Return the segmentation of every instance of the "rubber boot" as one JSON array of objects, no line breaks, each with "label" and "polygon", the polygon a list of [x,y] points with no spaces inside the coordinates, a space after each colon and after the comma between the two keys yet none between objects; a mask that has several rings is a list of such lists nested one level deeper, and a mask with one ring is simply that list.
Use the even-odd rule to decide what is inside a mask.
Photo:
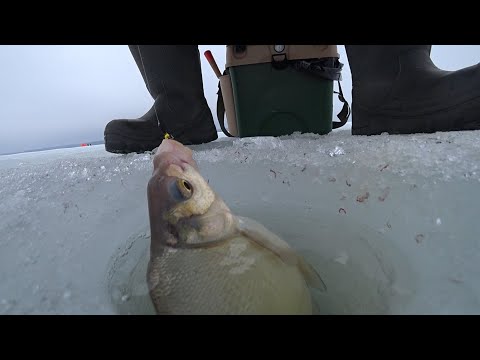
[{"label": "rubber boot", "polygon": [[151,109],[139,119],[118,119],[110,121],[105,127],[104,136],[106,150],[115,153],[125,153],[150,151],[159,146],[167,133],[175,139],[185,145],[211,142],[218,137],[211,111],[206,101],[204,94],[198,45],[128,45],[142,75],[148,90],[155,101]]},{"label": "rubber boot", "polygon": [[435,66],[430,57],[431,45],[346,45],[346,50],[352,76],[352,135],[372,135],[384,133],[396,134],[429,133],[440,131],[480,130],[480,65],[471,66],[457,71],[444,71]]}]

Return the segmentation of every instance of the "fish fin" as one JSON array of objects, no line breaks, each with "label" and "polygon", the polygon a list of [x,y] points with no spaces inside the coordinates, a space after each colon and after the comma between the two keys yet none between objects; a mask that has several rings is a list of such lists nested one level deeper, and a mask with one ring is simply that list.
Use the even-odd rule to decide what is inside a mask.
[{"label": "fish fin", "polygon": [[297,264],[297,255],[289,245],[285,241],[256,221],[248,218],[237,216],[238,220],[238,230],[251,240],[276,254],[278,256],[286,263],[292,265]]},{"label": "fish fin", "polygon": [[302,273],[308,285],[313,288],[317,289],[323,292],[327,292],[327,288],[325,283],[314,267],[307,262],[302,256],[298,256],[299,261],[298,266]]},{"label": "fish fin", "polygon": [[305,259],[294,251],[287,242],[286,242],[274,233],[259,223],[254,220],[244,217],[237,216],[238,220],[238,230],[243,234],[256,243],[271,251],[281,258],[286,264],[297,266],[301,272],[309,286],[323,291],[327,290],[325,284],[318,273],[311,265],[307,263]]}]

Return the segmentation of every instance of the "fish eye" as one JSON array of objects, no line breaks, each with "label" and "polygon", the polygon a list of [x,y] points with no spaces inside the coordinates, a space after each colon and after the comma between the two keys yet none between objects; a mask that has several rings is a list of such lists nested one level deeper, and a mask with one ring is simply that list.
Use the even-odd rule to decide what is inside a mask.
[{"label": "fish eye", "polygon": [[188,199],[192,196],[193,188],[192,186],[187,180],[183,179],[178,179],[177,182],[177,187],[181,194],[184,199]]},{"label": "fish eye", "polygon": [[182,180],[182,185],[187,191],[191,192],[192,188],[189,182],[185,180]]}]

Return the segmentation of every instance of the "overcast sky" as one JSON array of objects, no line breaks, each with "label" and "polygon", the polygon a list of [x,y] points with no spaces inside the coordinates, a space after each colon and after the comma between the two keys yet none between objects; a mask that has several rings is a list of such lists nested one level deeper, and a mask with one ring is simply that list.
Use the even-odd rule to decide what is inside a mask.
[{"label": "overcast sky", "polygon": [[[0,153],[18,152],[38,148],[102,140],[104,127],[109,120],[116,118],[133,118],[143,115],[151,106],[153,102],[127,46],[100,45],[84,46],[73,45],[59,46],[14,46],[0,45]],[[478,63],[480,59],[480,45],[453,46],[435,45],[432,51],[432,58],[436,65],[447,70],[454,70]],[[224,69],[225,57],[225,45],[200,45],[205,94],[215,118],[218,81],[209,65],[204,58],[203,52],[208,49],[212,51],[220,68]],[[347,99],[351,103],[351,77],[344,46],[339,44],[340,61],[345,64],[342,85]],[[334,102],[336,114],[342,108],[335,96]]]}]

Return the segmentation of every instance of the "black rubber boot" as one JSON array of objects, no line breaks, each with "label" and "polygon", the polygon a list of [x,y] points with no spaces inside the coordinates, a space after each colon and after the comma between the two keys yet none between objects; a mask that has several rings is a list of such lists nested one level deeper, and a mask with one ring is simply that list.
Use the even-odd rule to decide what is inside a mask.
[{"label": "black rubber boot", "polygon": [[128,45],[142,75],[148,90],[155,101],[151,109],[144,115],[138,119],[119,119],[110,121],[105,127],[104,136],[106,150],[115,153],[122,153],[150,151],[160,145],[166,133],[185,145],[211,142],[218,138],[211,111],[206,101],[204,94],[198,45],[156,45],[152,46],[136,45]]},{"label": "black rubber boot", "polygon": [[476,65],[456,71],[446,71],[438,69],[430,59],[431,45],[360,45],[350,46],[346,45],[346,50],[352,74],[352,135],[373,135],[385,132],[393,134],[430,133],[439,131],[480,130],[480,66]]}]

